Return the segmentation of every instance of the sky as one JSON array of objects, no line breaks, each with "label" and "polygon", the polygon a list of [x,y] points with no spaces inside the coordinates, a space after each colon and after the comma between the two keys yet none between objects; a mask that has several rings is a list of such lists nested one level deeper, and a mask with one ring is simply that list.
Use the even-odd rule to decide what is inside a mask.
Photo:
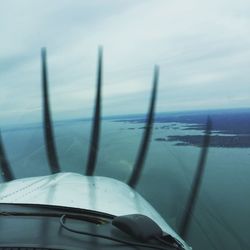
[{"label": "sky", "polygon": [[250,107],[250,0],[106,0],[94,0],[90,1],[76,0],[0,0],[0,108],[0,124],[41,121],[41,76],[40,49],[46,46],[48,55],[50,101],[54,120],[90,117],[93,113],[96,79],[97,50],[99,45],[103,46],[104,59],[103,78],[103,116],[137,113],[145,113],[148,109],[154,65],[159,65],[160,69],[159,87],[156,111],[161,112],[226,108]]}]

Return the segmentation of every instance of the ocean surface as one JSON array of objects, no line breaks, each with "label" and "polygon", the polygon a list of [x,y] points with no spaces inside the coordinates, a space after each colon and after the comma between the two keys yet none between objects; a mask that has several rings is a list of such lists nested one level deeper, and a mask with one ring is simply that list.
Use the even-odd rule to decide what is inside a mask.
[{"label": "ocean surface", "polygon": [[[209,114],[213,124],[211,140],[207,162],[197,203],[193,214],[187,241],[196,250],[224,249],[229,250],[245,250],[250,249],[249,227],[250,219],[250,109],[239,110],[169,113],[156,115],[148,154],[138,186],[136,187],[137,191],[145,197],[177,232],[180,220],[190,189],[196,168],[207,118]],[[123,116],[110,118],[102,120],[100,147],[95,175],[112,177],[126,182],[131,174],[144,129],[145,117],[141,115]],[[16,125],[2,128],[2,137],[6,153],[16,178],[46,175],[50,174],[45,149],[42,124],[30,124],[23,126]],[[89,145],[91,126],[91,121],[76,119],[75,120],[61,121],[54,122],[54,131],[59,159],[62,170],[84,174]]]}]

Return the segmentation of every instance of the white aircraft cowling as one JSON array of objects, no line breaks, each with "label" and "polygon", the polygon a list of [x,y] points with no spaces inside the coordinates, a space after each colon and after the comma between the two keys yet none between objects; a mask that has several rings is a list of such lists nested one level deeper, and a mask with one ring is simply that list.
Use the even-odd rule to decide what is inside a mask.
[{"label": "white aircraft cowling", "polygon": [[163,231],[178,239],[185,247],[185,249],[191,249],[165,221],[153,207],[140,195],[126,184],[117,180],[111,178],[94,176],[95,177],[84,176],[80,174],[72,173],[59,173],[57,174],[40,177],[33,177],[20,179],[0,184],[0,203],[13,203],[20,204],[20,203],[53,205],[71,207],[92,210],[112,214],[117,216],[138,213],[143,214],[149,217],[157,223],[161,227]]}]

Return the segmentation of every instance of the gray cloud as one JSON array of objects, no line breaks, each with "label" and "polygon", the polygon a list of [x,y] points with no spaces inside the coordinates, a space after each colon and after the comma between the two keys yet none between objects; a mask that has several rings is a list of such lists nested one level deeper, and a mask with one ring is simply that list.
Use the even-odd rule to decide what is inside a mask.
[{"label": "gray cloud", "polygon": [[144,112],[147,108],[154,64],[159,64],[161,68],[159,97],[157,111],[165,111],[195,109],[245,107],[250,105],[249,87],[250,39],[250,2],[243,0],[236,1],[220,0],[200,1],[192,0],[188,1],[174,0],[122,1],[112,0],[87,2],[83,1],[65,1],[33,0],[1,2],[0,17],[1,42],[0,51],[0,115],[1,123],[18,123],[24,120],[40,120],[41,89],[40,84],[40,47],[44,46],[48,47],[49,76],[52,108],[55,119],[73,116],[90,116],[92,112],[95,84],[97,46],[101,43],[104,47],[104,115]]}]

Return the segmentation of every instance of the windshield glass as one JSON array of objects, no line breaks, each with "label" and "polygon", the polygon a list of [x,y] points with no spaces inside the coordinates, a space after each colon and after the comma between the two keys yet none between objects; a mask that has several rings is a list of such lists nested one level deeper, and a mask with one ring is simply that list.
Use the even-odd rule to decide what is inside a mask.
[{"label": "windshield glass", "polygon": [[[200,157],[208,116],[212,125],[208,153],[198,195],[188,232],[187,240],[194,249],[250,249],[248,231],[250,212],[250,167],[250,97],[249,93],[250,33],[250,4],[246,1],[198,1],[123,1],[26,1],[1,2],[0,17],[1,43],[0,50],[0,87],[1,171],[0,202],[4,202],[4,185],[13,179],[44,176],[59,172],[66,173],[71,172],[86,175],[91,151],[96,157],[95,168],[89,171],[96,176],[110,177],[126,183],[130,180],[146,133],[148,113],[151,104],[152,86],[158,76],[157,97],[154,112],[154,124],[151,131],[145,159],[138,181],[133,187],[153,206],[172,228],[178,233],[180,225]],[[98,78],[103,80],[99,95],[101,123],[97,126],[99,146],[94,145],[93,117],[98,117]],[[48,151],[57,156],[57,163],[49,156]],[[45,133],[52,135],[48,143]],[[40,49],[45,46],[47,50],[40,53]],[[46,91],[45,80],[47,84],[47,107],[46,102]],[[159,65],[159,72],[153,67]],[[101,64],[101,50],[103,59]]]}]

